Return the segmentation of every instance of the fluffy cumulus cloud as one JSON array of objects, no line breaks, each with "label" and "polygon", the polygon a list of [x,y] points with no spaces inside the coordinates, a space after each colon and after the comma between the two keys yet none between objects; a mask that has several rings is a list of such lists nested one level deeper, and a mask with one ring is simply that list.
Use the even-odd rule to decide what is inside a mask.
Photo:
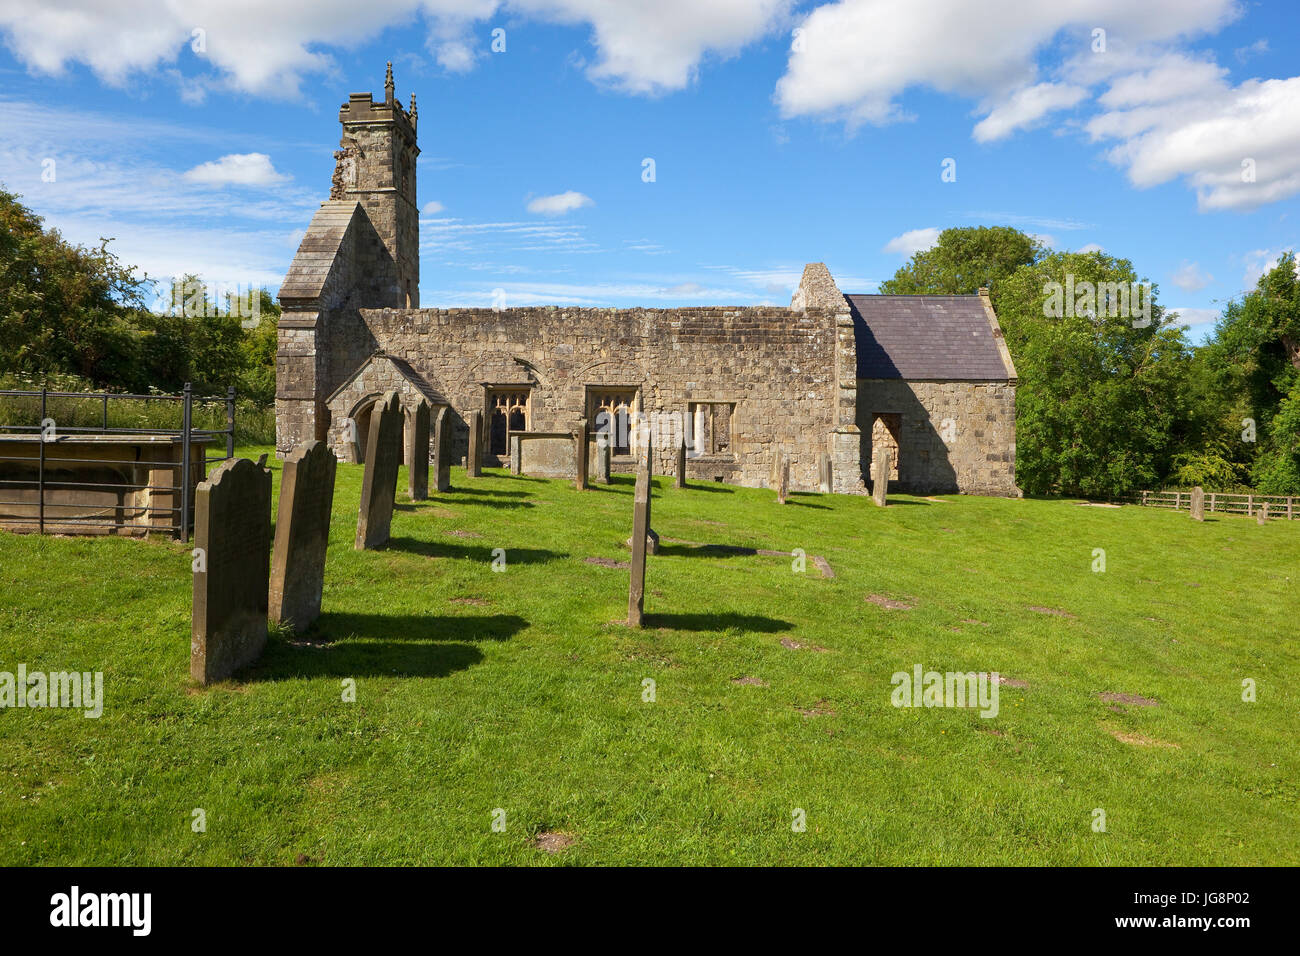
[{"label": "fluffy cumulus cloud", "polygon": [[979,99],[985,114],[1002,114],[985,132],[1011,132],[1015,115],[1034,123],[1049,111],[1077,102],[1071,89],[1044,88],[1027,95],[1025,91],[1040,83],[1038,60],[1050,44],[1090,51],[1093,27],[1101,23],[1131,44],[1156,42],[1219,26],[1235,14],[1234,0],[1053,0],[1004,0],[995,4],[975,4],[962,0],[912,0],[904,5],[889,0],[839,0],[816,7],[800,26],[799,42],[792,46],[786,73],[778,83],[776,97],[783,114],[877,123],[901,117],[899,99],[908,88],[921,87]]},{"label": "fluffy cumulus cloud", "polygon": [[184,179],[193,183],[211,186],[237,185],[242,186],[269,186],[287,181],[290,177],[276,171],[269,157],[263,153],[230,154],[194,167],[183,174]]},{"label": "fluffy cumulus cloud", "polygon": [[57,4],[34,4],[28,0],[0,0],[0,34],[13,53],[33,71],[58,74],[70,63],[84,63],[106,82],[122,86],[134,72],[176,66],[186,53],[207,61],[215,73],[197,80],[188,64],[175,77],[189,99],[199,99],[207,87],[218,85],[253,94],[296,96],[305,76],[333,69],[334,61],[321,47],[350,48],[385,29],[417,20],[428,30],[428,46],[441,66],[451,72],[467,72],[484,55],[489,36],[482,28],[491,18],[519,18],[589,27],[595,52],[586,70],[592,80],[634,93],[658,93],[684,88],[707,56],[730,56],[767,33],[788,16],[793,0],[620,0],[391,0],[314,0],[310,3],[267,4],[261,0],[65,0]]},{"label": "fluffy cumulus cloud", "polygon": [[883,248],[884,252],[899,254],[905,256],[909,256],[932,247],[937,243],[940,232],[939,228],[927,227],[908,231],[889,240]]},{"label": "fluffy cumulus cloud", "polygon": [[594,204],[591,198],[582,193],[571,190],[558,194],[536,197],[528,202],[526,208],[531,213],[550,216],[558,216]]}]

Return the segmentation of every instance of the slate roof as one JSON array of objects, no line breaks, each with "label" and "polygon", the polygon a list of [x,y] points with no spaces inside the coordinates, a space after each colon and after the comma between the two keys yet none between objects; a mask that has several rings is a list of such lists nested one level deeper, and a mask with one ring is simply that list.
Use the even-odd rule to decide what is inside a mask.
[{"label": "slate roof", "polygon": [[857,354],[857,378],[864,379],[1007,381],[1010,377],[980,295],[846,295],[853,317]]}]

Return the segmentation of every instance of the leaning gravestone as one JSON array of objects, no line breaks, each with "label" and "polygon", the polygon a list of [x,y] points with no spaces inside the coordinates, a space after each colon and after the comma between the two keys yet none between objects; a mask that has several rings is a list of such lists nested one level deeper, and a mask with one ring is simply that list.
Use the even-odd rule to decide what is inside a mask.
[{"label": "leaning gravestone", "polygon": [[284,461],[275,532],[269,598],[269,619],[303,633],[320,614],[325,564],[336,470],[336,457],[324,442],[311,441],[296,447]]},{"label": "leaning gravestone", "polygon": [[818,462],[819,490],[822,494],[828,494],[832,492],[833,488],[833,479],[832,462],[830,457],[827,453],[823,452],[819,454]]},{"label": "leaning gravestone", "polygon": [[259,657],[267,640],[271,494],[271,471],[247,459],[231,459],[220,465],[196,488],[191,655],[190,674],[203,685],[222,680]]},{"label": "leaning gravestone", "polygon": [[406,459],[408,467],[408,493],[413,502],[428,499],[429,483],[430,420],[430,405],[422,397],[417,403],[409,418],[408,426],[404,431],[406,443]]},{"label": "leaning gravestone", "polygon": [[780,468],[778,476],[777,495],[778,503],[785,504],[789,493],[789,482],[790,466],[788,461],[783,458],[780,464]]},{"label": "leaning gravestone", "polygon": [[605,432],[598,432],[595,444],[595,480],[605,484],[611,484],[611,445]]},{"label": "leaning gravestone", "polygon": [[578,419],[573,432],[575,463],[575,489],[584,491],[588,486],[588,450],[587,419]]},{"label": "leaning gravestone", "polygon": [[687,487],[687,478],[686,465],[687,459],[685,442],[679,438],[676,448],[675,475],[675,485],[678,489]]},{"label": "leaning gravestone", "polygon": [[435,491],[439,493],[447,492],[450,488],[450,447],[451,433],[450,410],[448,406],[441,406],[434,423],[432,440],[434,452],[434,460],[432,468],[434,475]]},{"label": "leaning gravestone", "polygon": [[473,411],[470,416],[469,424],[468,451],[466,462],[467,477],[481,477],[481,454],[480,447],[482,427],[482,413],[478,411]]},{"label": "leaning gravestone", "polygon": [[635,488],[633,526],[631,539],[630,586],[629,591],[628,626],[640,628],[643,623],[647,539],[650,534],[651,506],[651,473],[648,459],[638,471]]},{"label": "leaning gravestone", "polygon": [[1204,521],[1204,508],[1205,498],[1203,489],[1199,486],[1195,486],[1191,492],[1190,513],[1191,517],[1198,521]]},{"label": "leaning gravestone", "polygon": [[402,416],[397,391],[389,391],[377,405],[371,417],[355,546],[358,551],[380,547],[389,540],[399,466],[402,458],[401,436]]},{"label": "leaning gravestone", "polygon": [[876,504],[882,507],[887,505],[887,492],[891,462],[890,452],[887,447],[881,445],[876,447],[873,457],[873,497]]}]

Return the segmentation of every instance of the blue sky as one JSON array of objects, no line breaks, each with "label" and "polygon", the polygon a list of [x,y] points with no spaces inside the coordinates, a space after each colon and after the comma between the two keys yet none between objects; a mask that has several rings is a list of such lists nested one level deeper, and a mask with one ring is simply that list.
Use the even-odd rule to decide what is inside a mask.
[{"label": "blue sky", "polygon": [[[327,195],[339,133],[337,109],[351,91],[382,93],[385,61],[392,60],[400,99],[417,94],[420,120],[421,302],[425,306],[488,305],[501,288],[508,304],[674,305],[786,302],[805,261],[826,261],[845,292],[869,292],[947,225],[1012,224],[1070,251],[1095,246],[1131,260],[1201,338],[1225,301],[1247,289],[1280,251],[1300,246],[1300,5],[1219,0],[1070,0],[974,4],[952,0],[793,2],[782,0],[374,0],[362,8],[337,0],[306,4],[101,0],[97,2],[0,2],[0,181],[75,242],[113,236],[119,256],[160,278],[193,271],[214,282],[278,286],[314,209]],[[492,52],[493,30],[504,30],[504,52]],[[946,159],[955,160],[955,182],[941,178]],[[654,182],[642,180],[646,158],[654,159]]]}]

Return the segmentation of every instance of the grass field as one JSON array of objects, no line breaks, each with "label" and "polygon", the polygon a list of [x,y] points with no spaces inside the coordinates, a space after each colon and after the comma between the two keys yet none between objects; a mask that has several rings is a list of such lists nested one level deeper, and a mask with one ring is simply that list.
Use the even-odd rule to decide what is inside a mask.
[{"label": "grass field", "polygon": [[[796,495],[782,507],[771,492],[711,484],[682,491],[657,478],[653,524],[666,543],[648,565],[645,631],[625,628],[628,571],[584,560],[627,561],[632,479],[580,493],[567,484],[492,473],[470,483],[453,469],[453,492],[411,505],[402,475],[390,547],[365,554],[352,550],[361,469],[340,465],[322,618],[304,640],[274,634],[260,664],[226,683],[200,690],[188,678],[191,576],[189,548],[166,540],[36,538],[0,532],[0,671],[104,671],[106,704],[99,720],[62,710],[0,710],[0,864],[633,864],[1300,864],[1300,524],[1221,517],[1198,524],[1182,512],[1084,507],[1069,501],[894,497],[883,511],[866,498]],[[919,664],[938,671],[995,671],[1027,687],[1002,686],[995,719],[969,709],[893,708],[891,676]],[[699,549],[681,541],[807,552],[807,572],[794,573],[791,558]],[[1142,695],[1155,706],[1105,702],[1104,693]],[[1242,701],[1243,679],[1256,680],[1257,702]],[[506,571],[491,570],[495,548],[506,549]],[[204,810],[207,832],[193,832],[194,809]],[[342,700],[347,678],[356,680],[356,702]],[[812,557],[825,557],[835,577],[820,575]],[[1093,832],[1096,808],[1105,810],[1106,832]],[[806,813],[806,832],[791,829],[796,809]],[[1094,572],[1094,549],[1105,550],[1105,572]],[[495,809],[505,810],[505,831],[492,830]]]}]

